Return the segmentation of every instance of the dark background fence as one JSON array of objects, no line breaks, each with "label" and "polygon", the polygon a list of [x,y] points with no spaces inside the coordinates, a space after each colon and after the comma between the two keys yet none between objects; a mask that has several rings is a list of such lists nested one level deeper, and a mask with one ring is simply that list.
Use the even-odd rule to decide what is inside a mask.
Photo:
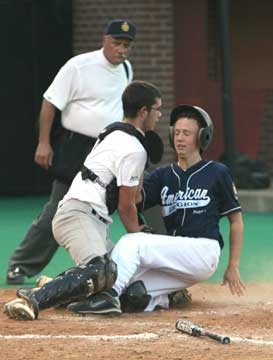
[{"label": "dark background fence", "polygon": [[0,152],[1,156],[0,195],[12,195],[44,193],[49,189],[51,180],[47,173],[34,164],[33,160],[38,138],[38,116],[42,99],[42,95],[59,69],[72,54],[72,2],[68,0],[32,0],[10,0],[8,1],[0,1],[0,41],[2,49],[1,54],[1,79],[0,94],[1,116]]}]

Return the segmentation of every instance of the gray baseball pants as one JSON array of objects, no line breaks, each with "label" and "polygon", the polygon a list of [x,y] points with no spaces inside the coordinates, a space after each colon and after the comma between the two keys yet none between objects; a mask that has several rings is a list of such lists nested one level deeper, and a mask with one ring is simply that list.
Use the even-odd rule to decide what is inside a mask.
[{"label": "gray baseball pants", "polygon": [[96,256],[101,256],[111,251],[114,245],[109,239],[109,224],[107,221],[103,222],[96,213],[92,213],[93,209],[88,203],[74,199],[71,199],[64,202],[58,209],[53,219],[52,226],[55,238],[59,245],[64,247],[67,250],[77,266],[81,266],[85,265]]}]

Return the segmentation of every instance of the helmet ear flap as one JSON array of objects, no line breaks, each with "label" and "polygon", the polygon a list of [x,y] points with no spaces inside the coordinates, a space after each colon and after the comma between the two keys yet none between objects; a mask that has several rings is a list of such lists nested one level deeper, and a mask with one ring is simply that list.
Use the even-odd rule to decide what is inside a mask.
[{"label": "helmet ear flap", "polygon": [[213,123],[208,113],[203,109],[197,106],[188,105],[184,104],[180,104],[173,109],[170,116],[169,139],[170,146],[174,149],[174,125],[176,121],[181,113],[186,112],[193,112],[199,116],[197,117],[202,119],[202,126],[198,133],[198,143],[201,152],[207,149],[212,140],[213,134]]},{"label": "helmet ear flap", "polygon": [[212,139],[212,131],[210,127],[200,128],[198,136],[199,146],[202,151],[205,151],[209,145]]},{"label": "helmet ear flap", "polygon": [[170,146],[174,149],[174,126],[169,126],[169,142]]}]

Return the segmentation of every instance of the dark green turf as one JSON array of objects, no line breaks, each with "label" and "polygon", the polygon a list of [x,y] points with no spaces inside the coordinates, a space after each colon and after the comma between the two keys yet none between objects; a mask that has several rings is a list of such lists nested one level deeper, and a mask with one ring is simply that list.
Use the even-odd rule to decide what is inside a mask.
[{"label": "dark green turf", "polygon": [[[273,235],[273,213],[256,214],[254,213],[244,213],[245,229],[245,237],[240,270],[244,281],[273,281],[273,263],[272,259]],[[33,219],[38,213],[48,198],[44,196],[36,197],[0,198],[0,264],[0,287],[8,287],[5,283],[6,272],[8,259],[15,247],[21,240]],[[74,264],[64,249],[60,248],[49,265],[43,270],[43,274],[54,276]],[[225,241],[225,247],[222,253],[218,270],[210,280],[212,282],[220,282],[222,278],[224,270],[227,264],[228,248],[228,223],[225,218],[221,223],[221,228]],[[125,231],[119,219],[115,214],[113,223],[110,228],[110,236],[115,243]],[[38,276],[26,280],[28,285],[33,285]]]},{"label": "dark green turf", "polygon": [[[256,282],[257,281],[273,281],[273,263],[272,258],[273,236],[273,213],[244,213],[244,240],[240,266],[240,270],[243,280]],[[221,256],[220,264],[217,271],[211,279],[211,281],[221,281],[225,269],[227,265],[229,249],[228,236],[228,222],[226,218],[221,221],[221,230],[225,240],[225,246]]]}]

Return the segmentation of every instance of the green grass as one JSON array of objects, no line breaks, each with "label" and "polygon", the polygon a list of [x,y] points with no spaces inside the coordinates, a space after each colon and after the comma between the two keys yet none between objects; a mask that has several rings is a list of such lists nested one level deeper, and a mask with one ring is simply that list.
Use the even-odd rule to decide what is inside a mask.
[{"label": "green grass", "polygon": [[[244,281],[273,281],[272,243],[273,217],[273,213],[255,214],[257,213],[244,213],[245,231],[245,236],[240,268],[241,274]],[[6,271],[9,258],[17,245],[22,239],[26,231],[34,218],[42,208],[47,199],[44,195],[36,197],[14,197],[0,198],[0,287],[8,287],[5,283]],[[56,254],[48,266],[41,272],[49,276],[53,276],[61,272],[65,269],[74,265],[69,255],[63,248],[59,248]],[[229,245],[228,240],[228,223],[226,219],[221,220],[221,229],[225,242],[225,246],[222,252],[220,262],[218,269],[214,275],[209,282],[221,282],[224,271],[227,265]],[[110,227],[110,237],[115,243],[125,232],[125,231],[118,216],[114,214],[114,223]],[[38,275],[27,280],[27,285],[33,285],[38,277]]]}]

